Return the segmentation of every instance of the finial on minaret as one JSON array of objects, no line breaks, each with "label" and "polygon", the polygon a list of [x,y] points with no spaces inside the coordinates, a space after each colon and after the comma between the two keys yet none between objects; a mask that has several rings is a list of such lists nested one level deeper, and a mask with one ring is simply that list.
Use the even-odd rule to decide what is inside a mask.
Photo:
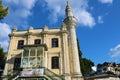
[{"label": "finial on minaret", "polygon": [[66,17],[71,16],[73,16],[72,9],[70,5],[70,1],[68,0],[67,0],[66,11],[65,9],[66,13]]},{"label": "finial on minaret", "polygon": [[70,0],[67,0],[67,7],[71,8],[70,4]]},{"label": "finial on minaret", "polygon": [[69,1],[70,0],[67,0],[67,6],[70,4]]}]

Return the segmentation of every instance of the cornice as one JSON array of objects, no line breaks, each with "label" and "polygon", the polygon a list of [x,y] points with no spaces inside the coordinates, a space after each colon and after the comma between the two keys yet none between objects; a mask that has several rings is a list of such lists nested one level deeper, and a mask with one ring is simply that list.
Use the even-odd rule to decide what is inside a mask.
[{"label": "cornice", "polygon": [[37,33],[30,32],[18,34],[17,33],[13,33],[9,34],[10,39],[12,37],[18,37],[25,36],[29,36],[42,35],[48,35],[57,34],[68,33],[68,31],[66,30],[62,30],[58,31],[52,31],[54,32],[45,31]]},{"label": "cornice", "polygon": [[65,33],[68,34],[68,31],[66,30],[62,30],[61,33]]},{"label": "cornice", "polygon": [[27,32],[26,35],[32,35],[34,33],[32,32]]}]

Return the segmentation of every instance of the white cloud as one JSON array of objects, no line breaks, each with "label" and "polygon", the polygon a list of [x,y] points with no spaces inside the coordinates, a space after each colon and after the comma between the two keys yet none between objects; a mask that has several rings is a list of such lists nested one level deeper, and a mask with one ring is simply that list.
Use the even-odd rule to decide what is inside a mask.
[{"label": "white cloud", "polygon": [[5,41],[0,41],[1,47],[5,49],[3,50],[6,51],[8,50],[9,41],[7,40],[3,40]]},{"label": "white cloud", "polygon": [[9,33],[11,32],[10,27],[8,24],[4,23],[0,23],[0,31],[1,29],[0,34],[0,38],[7,38]]},{"label": "white cloud", "polygon": [[80,11],[76,10],[75,12],[75,16],[77,16],[78,22],[78,23],[87,27],[88,27],[92,28],[95,24],[95,23],[94,19],[90,13],[84,10],[78,10]]},{"label": "white cloud", "polygon": [[19,0],[20,2],[23,6],[24,7],[29,10],[33,8],[37,0]]},{"label": "white cloud", "polygon": [[19,2],[19,0],[5,0],[9,3],[13,3],[18,4]]},{"label": "white cloud", "polygon": [[[74,0],[71,0],[70,3],[72,7],[73,11],[73,12],[75,16],[78,20],[78,23],[81,25],[86,26],[91,28],[92,27],[95,25],[95,21],[92,15],[92,14],[87,11],[88,5],[88,1],[86,0],[79,0],[79,2],[76,0],[72,1]],[[47,3],[48,7],[51,11],[51,13],[49,17],[50,21],[56,23],[57,22],[59,17],[62,16],[66,15],[65,14],[64,10],[65,12],[65,6],[66,4],[65,0],[45,0]]]},{"label": "white cloud", "polygon": [[65,2],[64,0],[45,0],[47,3],[48,8],[51,12],[50,16],[49,14],[49,19],[50,23],[54,23],[53,24],[57,22],[59,17],[64,15],[65,5],[64,1]]},{"label": "white cloud", "polygon": [[0,23],[0,31],[1,29],[0,34],[0,42],[1,46],[6,50],[4,51],[7,51],[9,38],[8,39],[8,35],[11,31],[10,26],[8,24],[4,23]]},{"label": "white cloud", "polygon": [[98,16],[98,23],[104,23],[103,18],[102,16]]},{"label": "white cloud", "polygon": [[11,25],[15,25],[19,26],[23,25],[27,25],[27,20],[26,20],[31,14],[32,16],[32,12],[31,11],[33,7],[34,7],[37,0],[3,0],[3,3],[7,6],[9,6],[9,13],[6,18],[5,21],[6,22],[10,24]]},{"label": "white cloud", "polygon": [[99,0],[100,2],[104,4],[104,3],[111,4],[113,3],[113,0]]},{"label": "white cloud", "polygon": [[28,9],[32,9],[33,6],[34,8],[35,2],[38,0],[5,0],[3,1],[9,4],[17,5],[17,7],[22,7]]},{"label": "white cloud", "polygon": [[[40,1],[38,0],[3,0],[4,3],[9,6],[10,10],[6,20],[7,22],[8,23],[12,25],[16,25],[19,26],[23,25],[27,25],[27,21],[26,19],[31,15],[32,15],[31,9],[32,11],[32,9],[35,5],[36,1]],[[78,23],[83,26],[90,27],[90,28],[94,26],[95,25],[95,21],[92,15],[92,14],[87,11],[87,8],[89,8],[88,5],[88,0],[79,0],[79,2],[76,0],[72,1],[74,0],[71,0],[70,3],[72,7],[73,11],[73,12],[75,16],[78,20]],[[49,18],[48,16],[50,23],[52,23],[53,24],[57,22],[59,18],[65,16],[65,11],[66,1],[64,0],[45,0],[45,1],[47,4],[47,10],[50,10],[51,14],[49,14]],[[11,22],[12,20],[12,24]]]},{"label": "white cloud", "polygon": [[111,58],[119,59],[120,57],[120,44],[119,44],[113,48],[110,49],[110,54]]}]

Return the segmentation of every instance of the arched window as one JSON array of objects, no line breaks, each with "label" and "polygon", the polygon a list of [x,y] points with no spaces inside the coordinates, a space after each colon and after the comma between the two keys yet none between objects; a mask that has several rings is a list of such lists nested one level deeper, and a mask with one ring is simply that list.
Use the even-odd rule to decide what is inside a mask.
[{"label": "arched window", "polygon": [[57,47],[58,47],[58,38],[52,38],[52,48]]},{"label": "arched window", "polygon": [[59,67],[59,57],[56,56],[51,58],[52,60],[52,69],[58,69]]},{"label": "arched window", "polygon": [[25,40],[19,40],[18,43],[17,49],[23,49],[24,41]]}]

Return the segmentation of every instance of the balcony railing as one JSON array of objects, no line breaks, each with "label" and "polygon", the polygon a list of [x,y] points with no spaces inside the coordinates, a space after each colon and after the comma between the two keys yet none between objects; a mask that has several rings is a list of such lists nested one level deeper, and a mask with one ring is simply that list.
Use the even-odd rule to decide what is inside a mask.
[{"label": "balcony railing", "polygon": [[[65,80],[64,77],[57,74],[53,72],[47,68],[39,68],[39,69],[43,69],[44,69],[44,72],[42,76],[37,75],[29,76],[22,76],[20,75],[21,69],[15,70],[14,71],[10,70],[8,75],[4,76],[2,76],[1,75],[0,80],[20,80],[24,79],[28,78],[26,79],[30,78],[43,79],[44,78],[46,80]],[[33,69],[38,69],[37,67]],[[10,73],[11,73],[11,74],[10,75]]]}]

